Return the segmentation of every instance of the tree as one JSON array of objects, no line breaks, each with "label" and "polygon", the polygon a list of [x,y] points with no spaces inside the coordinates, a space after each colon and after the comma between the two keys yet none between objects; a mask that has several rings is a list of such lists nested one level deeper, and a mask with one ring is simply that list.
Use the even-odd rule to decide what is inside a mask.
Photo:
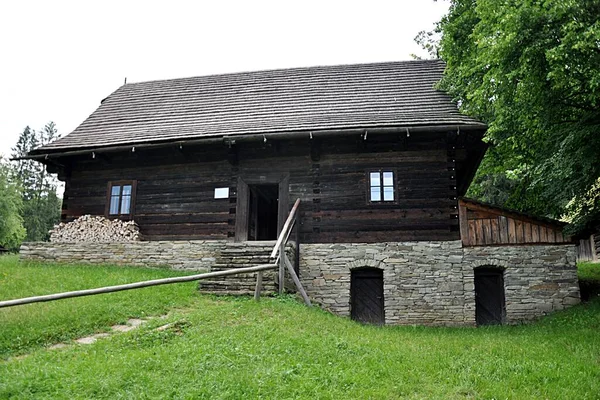
[{"label": "tree", "polygon": [[[565,215],[569,203],[571,210],[578,210],[571,215],[574,227],[581,228],[599,216],[600,194],[596,187],[600,173],[600,43],[600,0],[574,0],[552,1],[530,0],[451,0],[449,12],[436,26],[440,34],[439,55],[448,65],[440,86],[456,99],[462,111],[486,122],[490,128],[485,138],[495,146],[485,159],[469,193],[523,211],[557,218]],[[489,193],[490,183],[500,183],[501,193]],[[573,208],[573,203],[584,199],[590,206]]]},{"label": "tree", "polygon": [[[61,199],[56,195],[57,180],[46,172],[45,166],[38,162],[30,160],[17,160],[15,168],[15,177],[21,184],[23,188],[22,195],[23,202],[22,213],[23,223],[27,232],[26,241],[32,241],[48,240],[50,231],[60,218]],[[18,158],[26,156],[28,152],[37,147],[45,145],[59,137],[55,124],[51,122],[46,125],[42,131],[36,131],[27,126],[20,136],[16,145],[13,149],[12,158]]]},{"label": "tree", "polygon": [[19,185],[10,179],[10,166],[0,157],[0,246],[4,247],[10,250],[14,250],[18,249],[26,234],[21,215],[22,207],[22,195]]}]

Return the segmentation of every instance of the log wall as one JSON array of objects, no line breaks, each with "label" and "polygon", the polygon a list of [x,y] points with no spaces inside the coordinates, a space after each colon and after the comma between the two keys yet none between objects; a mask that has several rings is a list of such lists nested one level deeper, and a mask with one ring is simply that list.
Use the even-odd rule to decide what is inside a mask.
[{"label": "log wall", "polygon": [[[449,143],[445,133],[420,133],[411,137],[369,136],[366,141],[362,137],[325,140],[246,142],[231,145],[173,148],[83,157],[63,161],[70,166],[67,176],[62,217],[63,221],[70,221],[84,214],[105,215],[107,181],[137,180],[134,218],[145,240],[186,240],[235,239],[237,189],[241,178],[267,183],[284,178],[289,188],[289,207],[297,197],[301,199],[301,241],[310,243],[331,242],[365,242],[423,240],[458,240],[457,189],[456,166],[461,160]],[[397,183],[394,203],[369,204],[368,172],[379,169],[394,170]],[[229,199],[214,199],[215,187],[229,187]]]}]

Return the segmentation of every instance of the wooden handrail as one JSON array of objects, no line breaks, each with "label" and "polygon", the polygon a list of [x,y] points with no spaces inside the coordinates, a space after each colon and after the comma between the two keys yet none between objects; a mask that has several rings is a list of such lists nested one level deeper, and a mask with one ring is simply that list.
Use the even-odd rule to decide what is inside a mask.
[{"label": "wooden handrail", "polygon": [[296,218],[296,213],[299,207],[300,203],[300,199],[298,198],[295,203],[284,225],[270,256],[271,259],[275,258],[279,249],[281,245],[285,243],[289,237],[289,233],[290,233]]},{"label": "wooden handrail", "polygon": [[277,264],[265,264],[252,267],[240,268],[193,275],[160,279],[152,280],[120,285],[91,289],[67,292],[48,295],[38,296],[4,301],[0,301],[0,308],[21,305],[38,302],[42,302],[58,300],[68,298],[85,296],[99,294],[128,290],[167,284],[186,282],[221,276],[233,275],[241,273],[258,272],[277,268]]}]

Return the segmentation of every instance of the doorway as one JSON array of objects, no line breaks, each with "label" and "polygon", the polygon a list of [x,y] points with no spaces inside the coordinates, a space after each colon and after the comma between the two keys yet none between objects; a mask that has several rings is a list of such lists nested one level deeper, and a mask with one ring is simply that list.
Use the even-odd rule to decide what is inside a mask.
[{"label": "doorway", "polygon": [[248,185],[249,193],[248,199],[249,203],[248,216],[248,240],[262,241],[263,240],[276,240],[278,232],[278,217],[279,201],[278,196],[279,188],[279,184],[258,184],[254,185]]},{"label": "doorway", "polygon": [[235,214],[235,241],[240,242],[251,240],[276,240],[284,224],[289,212],[289,174],[266,173],[263,175],[238,177],[237,194]]},{"label": "doorway", "polygon": [[351,285],[350,289],[351,295],[351,318],[359,322],[380,325],[385,324],[384,308],[383,285],[383,270],[375,268],[363,268],[351,270]]},{"label": "doorway", "polygon": [[495,268],[477,268],[474,270],[475,276],[475,281],[476,321],[477,326],[484,325],[498,325],[503,323],[505,319],[505,300],[504,287],[503,270]]}]

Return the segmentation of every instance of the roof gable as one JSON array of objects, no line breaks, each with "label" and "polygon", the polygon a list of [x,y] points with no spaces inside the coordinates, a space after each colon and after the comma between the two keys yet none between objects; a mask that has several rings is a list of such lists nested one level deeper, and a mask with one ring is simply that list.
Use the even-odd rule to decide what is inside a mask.
[{"label": "roof gable", "polygon": [[434,88],[442,76],[445,64],[438,60],[413,61],[287,69],[229,74],[136,83],[123,85],[103,101],[99,108],[70,134],[33,152],[55,151],[176,140],[196,139],[201,137],[337,129],[380,127],[406,127],[445,125],[476,125],[484,129],[485,125],[469,117],[460,114],[448,95]]}]

